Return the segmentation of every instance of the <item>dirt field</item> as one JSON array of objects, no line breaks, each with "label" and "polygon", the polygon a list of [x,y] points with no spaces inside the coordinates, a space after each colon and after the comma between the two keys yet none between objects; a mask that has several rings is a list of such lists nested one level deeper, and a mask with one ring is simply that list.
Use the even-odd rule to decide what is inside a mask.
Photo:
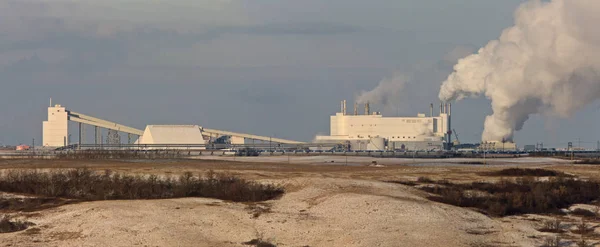
[{"label": "dirt field", "polygon": [[[252,159],[222,160],[110,161],[0,160],[0,169],[46,169],[86,167],[98,171],[109,169],[116,172],[134,174],[157,174],[163,176],[177,176],[187,171],[198,174],[211,170],[229,173],[248,179],[284,185],[287,192],[282,198],[261,203],[236,203],[204,198],[124,201],[99,201],[74,204],[33,212],[18,212],[15,216],[36,224],[25,231],[0,234],[0,246],[249,246],[242,243],[255,239],[262,239],[278,246],[540,246],[552,234],[536,231],[549,216],[529,215],[492,218],[472,210],[426,200],[427,193],[409,186],[386,182],[390,180],[415,180],[419,177],[448,180],[452,182],[488,181],[500,178],[480,176],[484,172],[510,167],[542,168],[560,171],[585,178],[600,179],[600,170],[597,166],[573,165],[564,161],[548,159],[507,159],[486,161],[487,165],[462,165],[463,160],[362,159],[351,159],[347,164],[343,157],[294,158],[288,161],[286,156],[276,160]],[[578,220],[565,218],[565,227],[573,227]],[[567,239],[564,246],[577,246]]]}]

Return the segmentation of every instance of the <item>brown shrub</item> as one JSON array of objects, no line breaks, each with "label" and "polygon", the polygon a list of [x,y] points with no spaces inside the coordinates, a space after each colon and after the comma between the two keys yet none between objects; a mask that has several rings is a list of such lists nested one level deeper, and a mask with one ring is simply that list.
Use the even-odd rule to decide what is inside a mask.
[{"label": "brown shrub", "polygon": [[572,211],[571,210],[571,214],[579,216],[588,217],[596,217],[596,213],[592,212],[592,211],[580,208],[577,208]]},{"label": "brown shrub", "polygon": [[[502,180],[495,183],[488,183],[476,182],[468,184],[456,184],[446,183],[442,186],[424,187],[421,189],[437,195],[429,198],[431,199],[440,202],[463,207],[471,207],[480,209],[492,215],[498,216],[524,214],[531,213],[560,213],[560,208],[565,208],[578,203],[589,203],[600,198],[600,183],[592,181],[585,181],[562,177],[556,177],[546,181],[539,181],[532,178],[519,178],[514,181]],[[480,191],[487,196],[474,197],[464,193],[466,191]]]},{"label": "brown shrub", "polygon": [[391,183],[402,184],[402,185],[413,186],[417,185],[417,183],[413,181],[399,180],[388,180],[383,182]]},{"label": "brown shrub", "polygon": [[60,206],[69,203],[74,202],[74,200],[68,200],[59,198],[43,197],[37,198],[0,198],[0,209],[11,211],[17,211],[30,212],[50,208]]},{"label": "brown shrub", "polygon": [[7,233],[12,232],[21,231],[26,229],[33,224],[29,222],[23,222],[18,220],[14,221],[13,221],[6,215],[1,218],[0,219],[0,233]]},{"label": "brown shrub", "polygon": [[540,229],[538,229],[538,231],[543,232],[560,233],[562,233],[565,231],[561,229],[561,222],[559,219],[555,219],[553,220],[549,220],[544,223],[544,227]]},{"label": "brown shrub", "polygon": [[283,187],[250,181],[224,174],[218,174],[210,171],[203,175],[195,176],[187,171],[177,179],[160,179],[155,175],[146,176],[113,174],[110,170],[100,174],[87,169],[70,169],[68,170],[57,170],[50,172],[41,172],[34,170],[9,170],[0,176],[0,191],[31,194],[40,196],[55,197],[83,200],[141,199],[154,199],[188,197],[206,197],[239,202],[253,202],[269,200],[276,198],[284,193]]},{"label": "brown shrub", "polygon": [[584,235],[594,232],[594,228],[592,227],[588,227],[588,226],[584,220],[582,219],[579,224],[576,225],[576,229],[570,231],[572,232],[572,233]]},{"label": "brown shrub", "polygon": [[433,183],[436,182],[431,179],[426,177],[419,177],[417,180],[417,182],[424,183]]},{"label": "brown shrub", "polygon": [[258,247],[275,247],[277,246],[273,244],[262,240],[263,239],[253,239],[247,242],[243,242],[242,244],[246,245],[250,245]]},{"label": "brown shrub", "polygon": [[531,169],[511,168],[491,172],[481,173],[481,175],[488,176],[514,176],[521,177],[525,176],[544,177],[569,176],[564,173],[551,170],[541,169]]}]

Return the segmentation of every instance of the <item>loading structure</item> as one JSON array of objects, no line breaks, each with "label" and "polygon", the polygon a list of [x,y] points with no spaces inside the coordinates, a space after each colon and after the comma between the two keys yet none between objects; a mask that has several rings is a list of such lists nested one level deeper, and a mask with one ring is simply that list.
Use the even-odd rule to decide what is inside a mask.
[{"label": "loading structure", "polygon": [[[119,133],[124,133],[128,135],[128,140],[127,144],[152,145],[174,145],[178,146],[193,145],[208,145],[210,141],[223,136],[229,136],[232,144],[243,145],[246,140],[256,140],[264,142],[286,144],[295,144],[300,145],[305,143],[296,141],[257,135],[205,128],[198,125],[149,125],[143,130],[116,123],[69,110],[65,107],[57,104],[48,106],[48,120],[43,122],[43,146],[50,147],[62,147],[74,144],[82,145],[86,143],[84,126],[92,126],[94,129],[94,145],[111,144],[110,135],[120,137]],[[71,143],[69,136],[69,121],[78,123],[78,139],[77,143]],[[103,135],[103,130],[108,130],[108,134],[105,139]],[[116,142],[121,143],[120,138]],[[116,141],[112,140],[112,144]]]}]

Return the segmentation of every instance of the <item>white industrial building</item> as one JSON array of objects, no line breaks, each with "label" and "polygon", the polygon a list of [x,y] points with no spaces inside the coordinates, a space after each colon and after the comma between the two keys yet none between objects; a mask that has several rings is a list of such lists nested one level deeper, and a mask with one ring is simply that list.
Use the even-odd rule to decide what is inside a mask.
[{"label": "white industrial building", "polygon": [[341,111],[330,117],[330,136],[317,136],[315,141],[322,143],[343,143],[349,145],[352,150],[437,150],[445,148],[445,143],[450,143],[451,129],[451,104],[440,104],[440,112],[438,116],[433,117],[433,103],[431,106],[429,118],[424,114],[419,114],[415,117],[384,117],[378,112],[370,113],[369,104],[365,104],[365,111],[363,115],[358,114],[358,105],[354,104],[354,114],[348,114],[346,110],[346,101],[344,100],[341,105]]},{"label": "white industrial building", "polygon": [[174,144],[203,145],[208,143],[208,139],[203,136],[201,131],[201,127],[197,125],[147,125],[143,133],[135,143],[143,145],[148,144],[161,144],[165,145]]},{"label": "white industrial building", "polygon": [[48,120],[43,122],[43,146],[47,146],[58,147],[67,145],[68,129],[68,113],[65,108],[60,105],[56,105],[53,107],[48,107]]}]

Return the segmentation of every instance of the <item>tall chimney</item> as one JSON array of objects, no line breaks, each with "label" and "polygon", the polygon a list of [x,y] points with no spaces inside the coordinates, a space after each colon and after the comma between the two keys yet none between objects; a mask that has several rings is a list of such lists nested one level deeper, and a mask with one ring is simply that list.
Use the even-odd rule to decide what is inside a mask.
[{"label": "tall chimney", "polygon": [[430,106],[430,117],[433,117],[433,103],[431,103]]},{"label": "tall chimney", "polygon": [[342,103],[343,105],[343,111],[342,111],[344,116],[345,115],[347,114],[346,101],[346,100],[341,101],[344,103]]},{"label": "tall chimney", "polygon": [[341,108],[340,112],[343,113],[344,111],[344,104],[343,100],[339,103],[341,103]]},{"label": "tall chimney", "polygon": [[443,112],[443,104],[444,103],[440,102],[440,116]]},{"label": "tall chimney", "polygon": [[358,115],[358,103],[355,102],[354,107],[354,115]]},{"label": "tall chimney", "polygon": [[369,103],[368,101],[365,105],[365,115],[370,115]]},{"label": "tall chimney", "polygon": [[451,103],[448,103],[448,114],[451,115]]}]

